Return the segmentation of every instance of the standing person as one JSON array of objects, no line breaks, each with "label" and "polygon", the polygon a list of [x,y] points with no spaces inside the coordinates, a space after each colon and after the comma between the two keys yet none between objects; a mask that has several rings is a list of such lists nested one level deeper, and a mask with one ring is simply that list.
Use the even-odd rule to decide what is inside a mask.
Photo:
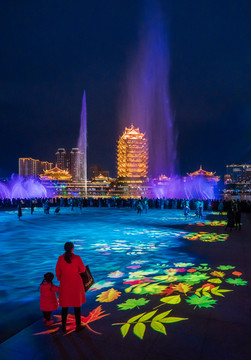
[{"label": "standing person", "polygon": [[199,203],[198,214],[200,220],[202,218],[203,208],[202,202]]},{"label": "standing person", "polygon": [[31,214],[33,214],[34,210],[34,204],[32,200],[31,201],[30,206],[31,210]]},{"label": "standing person", "polygon": [[233,227],[234,227],[235,219],[235,215],[233,210],[232,207],[230,207],[227,213],[227,224],[225,228],[225,230],[227,230],[229,226],[231,232]]},{"label": "standing person", "polygon": [[21,203],[19,202],[17,207],[18,211],[18,220],[19,218],[19,221],[22,216],[22,212]]},{"label": "standing person", "polygon": [[72,242],[66,242],[64,246],[65,253],[59,257],[56,266],[56,274],[57,278],[60,282],[59,291],[59,304],[62,308],[62,329],[64,333],[66,330],[66,326],[68,311],[68,307],[74,307],[74,310],[76,322],[76,332],[80,331],[85,327],[81,325],[81,313],[80,308],[82,304],[86,302],[85,293],[83,282],[80,274],[85,272],[85,267],[80,256],[73,254],[74,246]]},{"label": "standing person", "polygon": [[141,216],[142,210],[143,208],[142,203],[143,202],[139,201],[137,207],[137,214],[140,214]]},{"label": "standing person", "polygon": [[53,284],[52,281],[54,277],[53,273],[49,272],[44,275],[44,278],[40,286],[40,308],[43,313],[44,317],[44,321],[46,325],[50,325],[53,323],[51,319],[51,312],[58,309],[59,305],[58,304],[58,299],[56,293],[58,290],[59,292],[59,287]]},{"label": "standing person", "polygon": [[241,211],[240,206],[238,206],[236,211],[235,214],[235,230],[241,230]]},{"label": "standing person", "polygon": [[222,215],[224,205],[222,200],[220,200],[220,202],[218,206],[219,215]]}]

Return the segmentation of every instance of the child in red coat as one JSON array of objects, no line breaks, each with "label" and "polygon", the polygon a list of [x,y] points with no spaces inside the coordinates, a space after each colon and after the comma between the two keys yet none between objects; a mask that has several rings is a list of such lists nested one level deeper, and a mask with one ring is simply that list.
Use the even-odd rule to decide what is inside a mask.
[{"label": "child in red coat", "polygon": [[56,293],[58,290],[59,292],[59,287],[53,284],[52,281],[54,277],[55,276],[51,273],[49,272],[44,275],[44,278],[40,286],[40,308],[43,313],[44,317],[44,321],[46,325],[50,325],[53,323],[51,319],[51,314],[53,310],[57,310],[59,306],[58,303],[58,299]]}]

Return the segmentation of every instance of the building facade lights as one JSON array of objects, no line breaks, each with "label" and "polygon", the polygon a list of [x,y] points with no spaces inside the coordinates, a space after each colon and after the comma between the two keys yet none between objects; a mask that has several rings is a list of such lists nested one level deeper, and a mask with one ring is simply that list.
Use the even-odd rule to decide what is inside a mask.
[{"label": "building facade lights", "polygon": [[138,183],[145,181],[148,175],[148,145],[146,137],[145,139],[145,134],[140,132],[139,128],[135,128],[132,124],[130,128],[125,128],[123,135],[119,138],[117,150],[117,175],[119,179],[129,183],[137,182]]}]

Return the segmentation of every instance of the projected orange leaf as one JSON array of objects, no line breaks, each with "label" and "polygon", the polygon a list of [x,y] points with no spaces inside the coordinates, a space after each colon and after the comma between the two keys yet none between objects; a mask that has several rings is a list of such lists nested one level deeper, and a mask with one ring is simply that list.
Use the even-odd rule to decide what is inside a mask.
[{"label": "projected orange leaf", "polygon": [[85,325],[86,325],[91,322],[95,321],[103,317],[110,315],[111,314],[104,314],[104,311],[102,310],[102,306],[100,305],[91,312],[90,313],[87,317],[83,317],[82,315],[81,320],[82,320],[81,323]]},{"label": "projected orange leaf", "polygon": [[193,273],[197,271],[196,269],[192,268],[186,271],[189,273]]},{"label": "projected orange leaf", "polygon": [[[92,311],[91,311],[87,317],[81,316],[81,325],[85,325],[89,330],[97,334],[101,334],[92,329],[89,325],[89,323],[93,322],[106,316],[110,315],[108,312],[107,314],[102,310],[102,306],[100,305]],[[56,315],[54,316],[57,320],[53,325],[58,327],[56,327],[39,333],[33,334],[36,335],[40,335],[51,334],[56,332],[59,330],[59,326],[61,326],[61,317],[60,315]],[[66,329],[67,330],[66,335],[74,331],[76,327],[75,319],[75,315],[69,314],[67,318],[67,322]]]},{"label": "projected orange leaf", "polygon": [[167,296],[173,293],[174,292],[173,285],[174,284],[169,284],[171,285],[164,290],[164,291],[159,294],[156,295],[166,295]]},{"label": "projected orange leaf", "polygon": [[184,293],[186,295],[188,291],[190,291],[192,287],[193,286],[182,283],[179,283],[179,284],[174,286],[173,289],[174,291],[178,291]]},{"label": "projected orange leaf", "polygon": [[241,274],[243,273],[236,271],[235,271],[231,273],[234,275],[239,276],[243,275]]},{"label": "projected orange leaf", "polygon": [[112,288],[108,290],[104,292],[103,292],[99,295],[97,297],[96,301],[103,302],[111,302],[118,298],[121,294],[122,293],[118,291]]},{"label": "projected orange leaf", "polygon": [[206,288],[210,289],[215,287],[213,284],[207,283],[203,285],[202,284],[202,288]]}]

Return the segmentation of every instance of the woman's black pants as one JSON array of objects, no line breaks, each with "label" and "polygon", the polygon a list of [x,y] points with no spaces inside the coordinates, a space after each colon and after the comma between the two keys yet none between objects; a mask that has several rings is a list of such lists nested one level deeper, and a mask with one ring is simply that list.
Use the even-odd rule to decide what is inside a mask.
[{"label": "woman's black pants", "polygon": [[[80,326],[81,324],[81,316],[80,307],[74,307],[74,311],[76,322],[76,326]],[[65,326],[66,324],[68,312],[68,307],[62,307],[62,325]]]}]

